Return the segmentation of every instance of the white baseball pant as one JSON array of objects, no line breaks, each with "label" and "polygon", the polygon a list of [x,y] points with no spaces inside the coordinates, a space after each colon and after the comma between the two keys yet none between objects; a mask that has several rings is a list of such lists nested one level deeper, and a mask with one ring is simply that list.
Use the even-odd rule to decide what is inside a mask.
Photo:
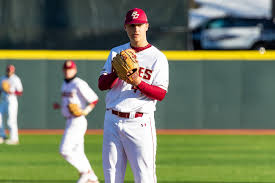
[{"label": "white baseball pant", "polygon": [[9,129],[9,138],[13,141],[19,141],[18,128],[17,120],[18,108],[18,102],[15,98],[15,100],[5,101],[1,102],[0,107],[0,137],[6,137],[5,129],[5,125],[3,121],[3,120],[6,115],[7,119],[7,125]]},{"label": "white baseball pant", "polygon": [[80,116],[80,117],[71,118],[67,119],[66,124],[65,130],[63,136],[60,146],[60,153],[65,159],[68,162],[73,166],[81,173],[86,173],[90,171],[95,176],[94,179],[98,179],[97,178],[93,171],[88,159],[87,158],[84,151],[84,138],[87,128],[87,121],[85,117],[84,116]]},{"label": "white baseball pant", "polygon": [[105,179],[105,183],[123,183],[128,159],[132,170],[134,175],[135,183],[156,183],[155,160],[156,154],[156,132],[155,127],[154,114],[145,114],[141,117],[129,119],[120,117],[116,115],[112,114],[112,110],[107,110],[105,114],[102,157],[103,159],[103,166]]}]

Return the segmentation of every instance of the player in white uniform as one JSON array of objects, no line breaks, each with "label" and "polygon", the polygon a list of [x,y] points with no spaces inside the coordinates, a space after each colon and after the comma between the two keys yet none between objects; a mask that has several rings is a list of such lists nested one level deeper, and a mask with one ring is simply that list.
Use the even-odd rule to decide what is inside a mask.
[{"label": "player in white uniform", "polygon": [[[23,87],[20,79],[15,73],[15,66],[13,65],[8,65],[6,68],[6,75],[1,77],[0,81],[1,85],[1,89],[0,91],[1,95],[0,112],[0,143],[5,143],[10,145],[14,145],[19,144],[18,126],[17,121],[18,107],[18,103],[17,96],[21,96],[23,92]],[[3,119],[3,118],[6,114],[7,116],[7,124],[9,128],[9,139],[6,139],[7,137],[5,130]],[[2,87],[2,86],[3,81],[4,82],[8,83],[9,87],[8,91],[4,91]]]},{"label": "player in white uniform", "polygon": [[[94,91],[89,87],[88,83],[76,76],[78,70],[74,61],[69,60],[64,62],[63,69],[65,79],[62,85],[62,101],[61,108],[63,116],[66,118],[66,125],[63,137],[60,146],[60,153],[65,159],[68,162],[78,170],[80,174],[80,177],[77,183],[99,183],[98,179],[93,170],[85,154],[84,149],[84,136],[87,129],[87,121],[85,117],[88,113],[92,111],[98,101],[98,97]],[[83,110],[83,115],[78,117],[73,115],[68,109],[68,103],[78,104]]]},{"label": "player in white uniform", "polygon": [[[106,97],[106,110],[104,124],[103,149],[102,153],[104,174],[106,183],[123,183],[126,169],[127,159],[130,164],[134,175],[135,183],[156,183],[156,169],[155,165],[156,151],[156,133],[154,115],[157,101],[161,101],[165,96],[168,88],[169,78],[169,70],[167,58],[155,47],[147,42],[146,33],[149,26],[145,12],[143,10],[135,8],[128,11],[126,15],[124,27],[131,42],[112,49],[100,75],[98,82],[98,86],[100,90],[108,90]],[[121,51],[130,48],[135,49],[138,62],[140,67],[139,72],[139,77],[132,82],[126,83],[125,81],[118,79],[117,75],[113,71],[111,61]]]}]

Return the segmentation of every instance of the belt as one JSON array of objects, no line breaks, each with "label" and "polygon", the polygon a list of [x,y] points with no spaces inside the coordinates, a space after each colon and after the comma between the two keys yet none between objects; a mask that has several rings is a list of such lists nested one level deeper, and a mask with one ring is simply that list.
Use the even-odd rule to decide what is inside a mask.
[{"label": "belt", "polygon": [[133,118],[142,117],[143,115],[143,113],[139,112],[132,113],[134,114],[133,117],[131,117],[131,113],[121,112],[113,110],[112,109],[112,114],[114,114],[120,117],[124,118]]}]

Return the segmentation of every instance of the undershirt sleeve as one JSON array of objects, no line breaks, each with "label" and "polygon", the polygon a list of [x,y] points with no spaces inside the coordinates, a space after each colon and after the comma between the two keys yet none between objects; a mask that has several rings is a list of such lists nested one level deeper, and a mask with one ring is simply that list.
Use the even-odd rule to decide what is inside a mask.
[{"label": "undershirt sleeve", "polygon": [[155,100],[162,101],[164,98],[167,92],[163,89],[157,86],[151,85],[143,81],[141,81],[141,83],[137,86],[142,93],[148,97]]},{"label": "undershirt sleeve", "polygon": [[116,74],[117,73],[112,72],[112,73],[105,75],[104,74],[99,77],[98,82],[98,88],[101,90],[106,90],[111,89],[118,80],[118,78]]}]

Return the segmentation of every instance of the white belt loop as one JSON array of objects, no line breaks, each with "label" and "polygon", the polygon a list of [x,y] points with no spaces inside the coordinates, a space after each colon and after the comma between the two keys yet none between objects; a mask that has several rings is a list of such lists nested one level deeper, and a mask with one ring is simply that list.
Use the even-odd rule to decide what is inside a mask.
[{"label": "white belt loop", "polygon": [[129,118],[132,119],[136,118],[135,117],[136,112],[135,114],[135,112],[130,112]]}]

